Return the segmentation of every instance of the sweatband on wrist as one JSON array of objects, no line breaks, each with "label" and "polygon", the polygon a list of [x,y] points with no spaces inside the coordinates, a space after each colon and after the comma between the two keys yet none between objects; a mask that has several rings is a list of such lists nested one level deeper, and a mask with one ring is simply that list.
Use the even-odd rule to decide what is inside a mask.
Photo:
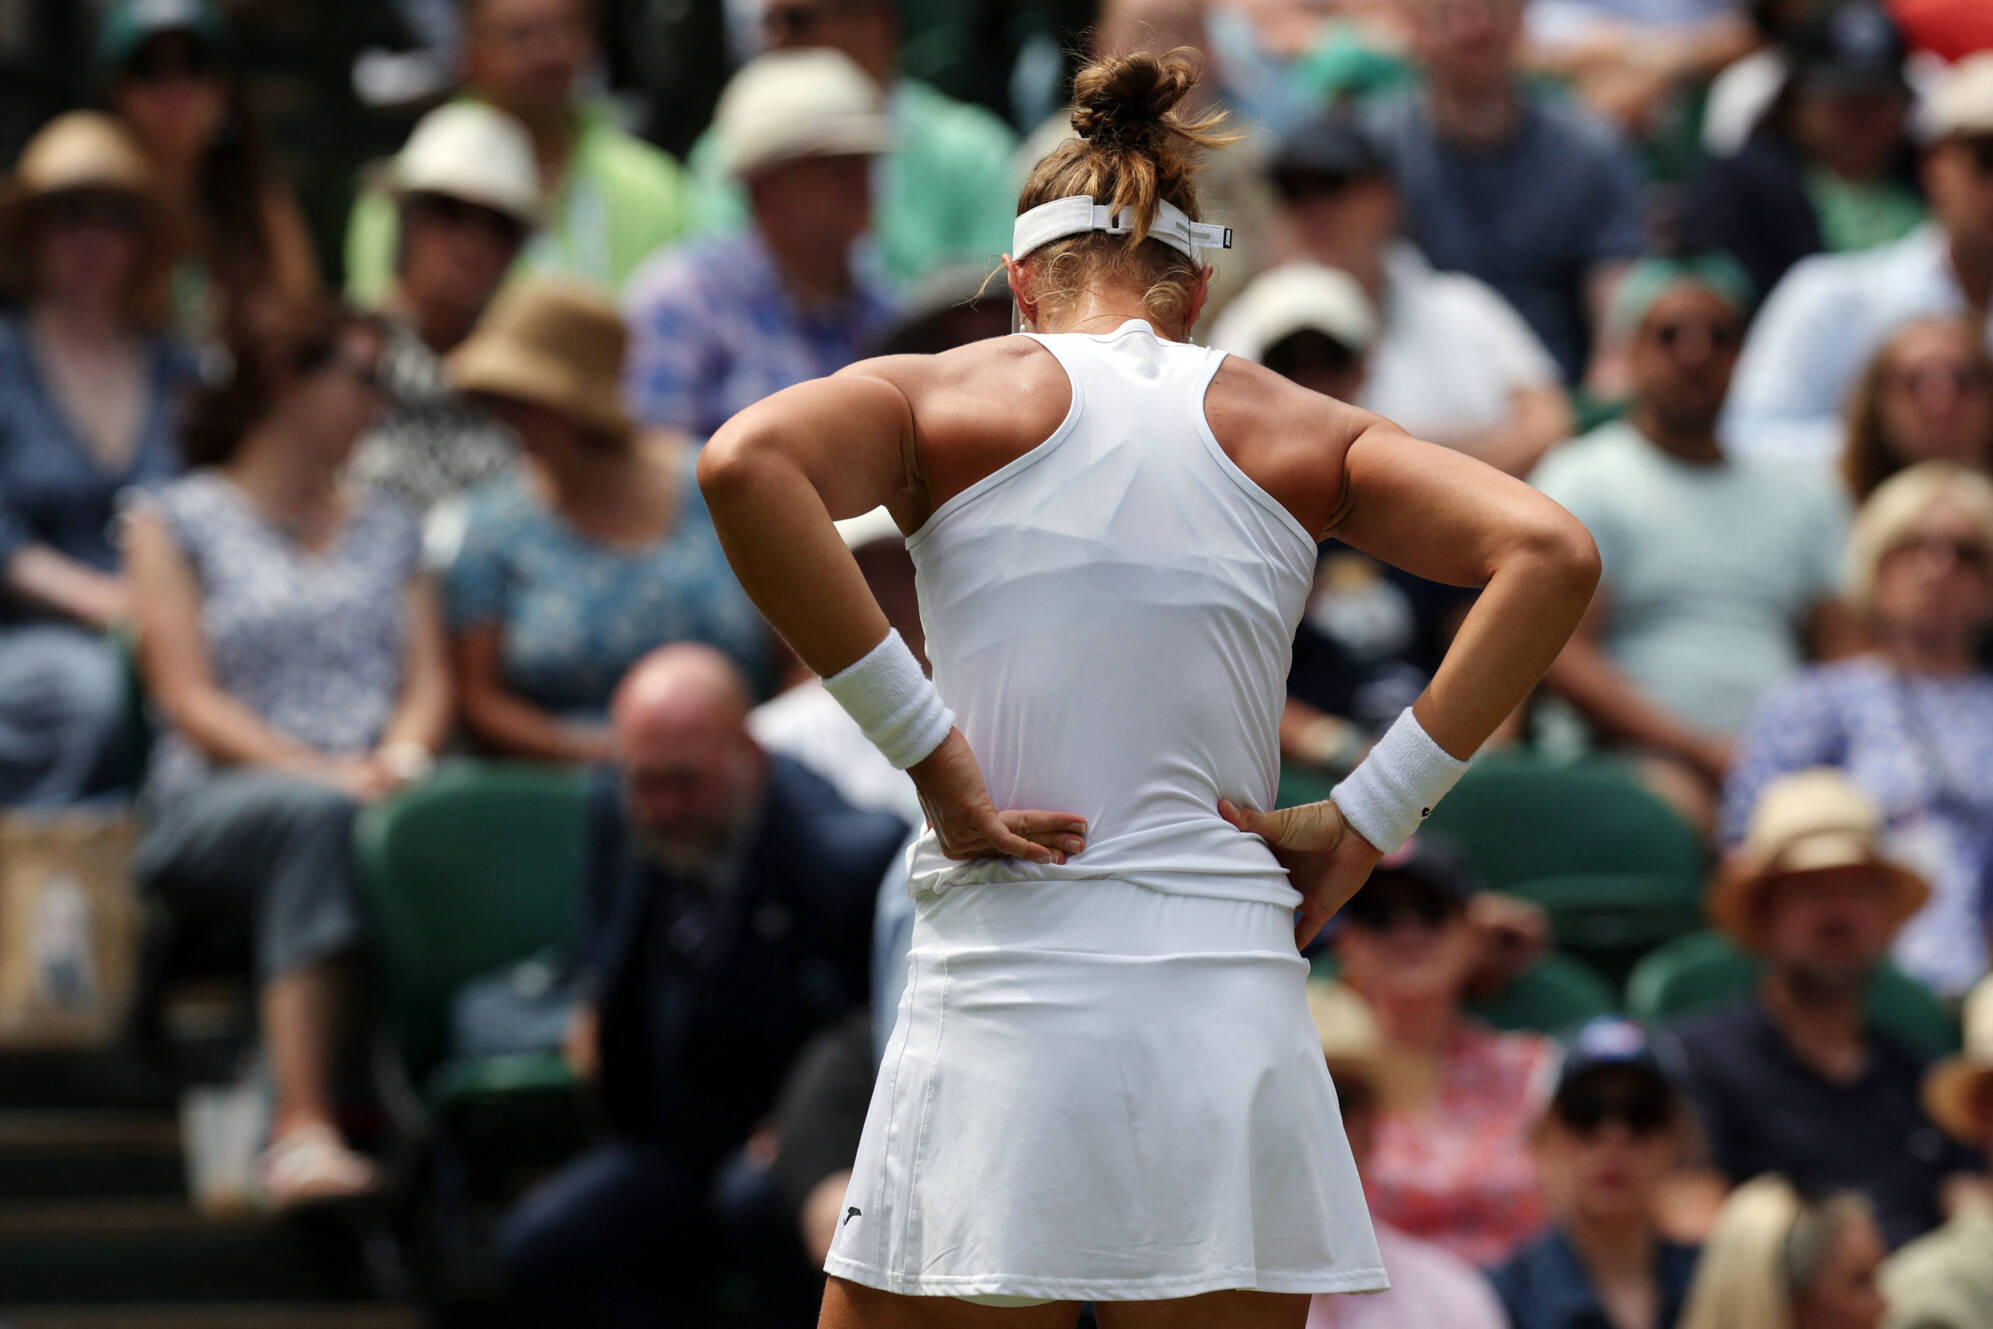
[{"label": "sweatband on wrist", "polygon": [[827,690],[857,723],[867,737],[898,770],[914,765],[936,750],[955,725],[955,716],[945,705],[896,629],[859,660],[823,681]]},{"label": "sweatband on wrist", "polygon": [[1429,737],[1408,707],[1347,778],[1332,788],[1330,796],[1348,825],[1382,853],[1393,853],[1414,833],[1422,820],[1459,779],[1469,764],[1449,754]]}]

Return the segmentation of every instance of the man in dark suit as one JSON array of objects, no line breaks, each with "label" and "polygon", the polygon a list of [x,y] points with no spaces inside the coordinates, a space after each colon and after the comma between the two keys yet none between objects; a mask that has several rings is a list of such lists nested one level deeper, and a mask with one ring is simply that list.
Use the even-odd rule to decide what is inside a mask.
[{"label": "man in dark suit", "polygon": [[878,883],[906,830],[892,815],[853,809],[826,782],[792,760],[763,753],[745,728],[753,697],[733,664],[708,647],[675,644],[646,657],[623,682],[611,708],[621,761],[599,784],[592,804],[583,952],[584,993],[567,1041],[568,1058],[583,1077],[596,1080],[610,1136],[529,1195],[508,1219],[499,1243],[510,1281],[548,1323],[602,1326],[702,1324],[702,1296],[721,1260],[717,1187],[772,1106],[784,1072],[810,1035],[867,1000],[871,915]]}]

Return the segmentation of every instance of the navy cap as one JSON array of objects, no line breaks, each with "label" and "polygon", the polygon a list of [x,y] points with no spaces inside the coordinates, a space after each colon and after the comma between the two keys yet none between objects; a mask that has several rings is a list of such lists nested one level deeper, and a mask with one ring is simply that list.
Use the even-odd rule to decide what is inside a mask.
[{"label": "navy cap", "polygon": [[1675,1084],[1656,1052],[1652,1039],[1639,1023],[1617,1016],[1599,1016],[1579,1027],[1566,1041],[1554,1097],[1560,1099],[1579,1078],[1604,1069],[1619,1069],[1648,1075],[1673,1095]]},{"label": "navy cap", "polygon": [[1794,78],[1798,83],[1830,91],[1883,91],[1907,89],[1904,76],[1907,47],[1899,27],[1883,7],[1872,0],[1834,0],[1811,10],[1787,39],[1786,47]]},{"label": "navy cap", "polygon": [[188,32],[209,47],[220,48],[230,43],[230,26],[214,0],[118,0],[107,13],[100,33],[97,56],[100,68],[122,69],[151,37],[167,32]]},{"label": "navy cap", "polygon": [[1339,114],[1314,119],[1293,129],[1280,139],[1269,166],[1277,182],[1284,177],[1343,177],[1388,176],[1388,163],[1369,135],[1351,115]]}]

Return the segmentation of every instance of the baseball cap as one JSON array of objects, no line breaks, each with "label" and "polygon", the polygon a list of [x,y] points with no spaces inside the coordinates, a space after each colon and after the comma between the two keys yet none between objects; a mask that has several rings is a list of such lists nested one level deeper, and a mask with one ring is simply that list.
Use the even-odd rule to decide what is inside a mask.
[{"label": "baseball cap", "polygon": [[1359,353],[1374,343],[1378,329],[1377,311],[1359,283],[1343,270],[1301,261],[1276,267],[1255,279],[1235,299],[1225,316],[1226,350],[1260,363],[1268,350],[1286,338],[1300,332],[1318,332]]},{"label": "baseball cap", "polygon": [[1563,1056],[1551,1102],[1552,1110],[1584,1128],[1588,1118],[1594,1126],[1602,1103],[1594,1086],[1601,1075],[1612,1071],[1647,1081],[1647,1093],[1619,1104],[1622,1111],[1649,1118],[1651,1126],[1662,1126],[1679,1111],[1679,1092],[1646,1030],[1637,1022],[1617,1016],[1599,1016],[1579,1027],[1564,1043]]},{"label": "baseball cap", "polygon": [[213,0],[119,0],[106,15],[99,36],[97,57],[100,68],[117,70],[127,64],[145,42],[162,32],[187,31],[212,48],[228,45],[232,35],[228,21]]},{"label": "baseball cap", "polygon": [[1944,75],[1924,107],[1923,127],[1931,140],[1993,134],[1993,52],[1982,52],[1955,63]]},{"label": "baseball cap", "polygon": [[389,168],[389,182],[397,194],[429,193],[458,198],[508,214],[530,228],[539,224],[542,203],[540,181],[530,138],[524,126],[507,113],[483,102],[459,101],[436,108],[422,118]]},{"label": "baseball cap", "polygon": [[783,162],[809,157],[879,154],[893,146],[894,134],[879,87],[851,58],[831,48],[775,50],[756,57],[737,73],[722,92],[714,114],[714,130],[726,168],[736,176],[745,176]]},{"label": "baseball cap", "polygon": [[1785,43],[1795,79],[1802,84],[1830,91],[1905,90],[1904,70],[1908,50],[1900,30],[1886,10],[1872,0],[1839,0],[1811,9]]},{"label": "baseball cap", "polygon": [[1333,114],[1304,123],[1282,136],[1268,165],[1274,179],[1285,192],[1301,180],[1389,176],[1388,164],[1366,131],[1348,114]]}]

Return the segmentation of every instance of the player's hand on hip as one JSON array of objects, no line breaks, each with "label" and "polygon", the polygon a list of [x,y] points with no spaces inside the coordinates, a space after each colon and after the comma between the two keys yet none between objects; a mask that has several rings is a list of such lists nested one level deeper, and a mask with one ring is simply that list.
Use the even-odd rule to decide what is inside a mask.
[{"label": "player's hand on hip", "polygon": [[1328,921],[1362,885],[1383,855],[1346,824],[1339,809],[1328,800],[1262,813],[1221,799],[1218,812],[1235,828],[1264,838],[1303,898],[1295,928],[1296,948],[1306,948]]},{"label": "player's hand on hip", "polygon": [[934,830],[943,853],[951,859],[1014,857],[1040,863],[1061,864],[1085,848],[1086,821],[1075,815],[1049,811],[997,811],[988,792],[971,749],[959,730],[955,730],[927,757],[909,769],[929,826]]}]

